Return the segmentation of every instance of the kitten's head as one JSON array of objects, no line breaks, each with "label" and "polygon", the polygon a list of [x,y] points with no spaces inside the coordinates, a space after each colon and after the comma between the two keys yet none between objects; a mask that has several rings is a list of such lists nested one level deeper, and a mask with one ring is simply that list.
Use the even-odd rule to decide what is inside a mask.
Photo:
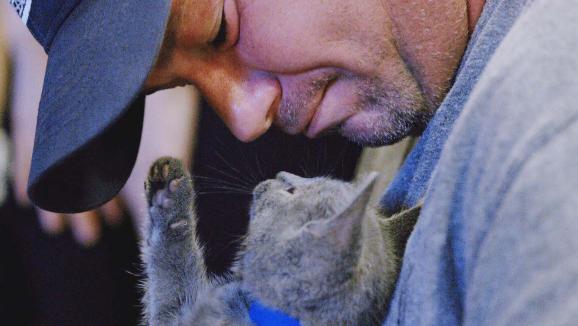
[{"label": "kitten's head", "polygon": [[314,309],[326,298],[343,291],[354,282],[353,273],[359,259],[362,244],[363,220],[365,210],[376,174],[371,174],[354,184],[323,177],[308,179],[282,172],[278,174],[276,179],[263,182],[255,188],[251,212],[251,220],[244,254],[239,262],[242,266],[244,282],[250,292],[256,295],[267,304],[275,304],[281,309],[294,309],[297,304],[303,309]]}]

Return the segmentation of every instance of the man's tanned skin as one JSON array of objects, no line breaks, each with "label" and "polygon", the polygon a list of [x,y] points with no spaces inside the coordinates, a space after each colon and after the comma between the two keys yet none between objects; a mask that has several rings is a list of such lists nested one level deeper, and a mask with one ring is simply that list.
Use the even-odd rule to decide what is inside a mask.
[{"label": "man's tanned skin", "polygon": [[412,133],[419,133],[433,114],[447,92],[467,44],[469,34],[481,12],[483,1],[451,0],[432,1],[422,0],[313,1],[309,0],[284,1],[280,0],[174,0],[170,19],[160,57],[145,86],[147,92],[183,84],[195,84],[222,118],[235,136],[244,141],[251,141],[265,132],[273,123],[290,134],[304,133],[312,138],[335,127],[352,141],[368,145],[390,144]]}]

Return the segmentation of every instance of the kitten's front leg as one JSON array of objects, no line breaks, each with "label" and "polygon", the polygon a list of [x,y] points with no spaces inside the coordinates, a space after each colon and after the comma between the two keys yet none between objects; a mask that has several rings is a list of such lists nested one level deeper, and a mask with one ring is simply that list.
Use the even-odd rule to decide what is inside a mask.
[{"label": "kitten's front leg", "polygon": [[146,291],[144,299],[146,317],[149,325],[177,325],[182,316],[183,306],[193,305],[201,288],[207,285],[207,280],[202,252],[196,238],[196,218],[193,207],[194,195],[191,178],[187,175],[180,161],[172,158],[161,158],[155,162],[151,168],[145,186],[149,207],[150,220],[145,233],[145,242],[143,246],[143,259],[146,265]]}]

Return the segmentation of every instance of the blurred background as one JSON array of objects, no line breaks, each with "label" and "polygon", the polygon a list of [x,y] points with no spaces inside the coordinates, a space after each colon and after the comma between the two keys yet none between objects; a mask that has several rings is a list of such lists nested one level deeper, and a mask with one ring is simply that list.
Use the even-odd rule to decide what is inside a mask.
[{"label": "blurred background", "polygon": [[[245,145],[235,139],[193,88],[187,87],[157,93],[147,99],[143,137],[135,169],[128,182],[117,198],[95,211],[67,216],[40,210],[31,205],[25,192],[33,143],[35,122],[47,56],[5,2],[0,3],[0,151],[0,313],[2,325],[135,325],[139,323],[141,293],[139,287],[142,271],[138,248],[140,229],[147,219],[143,183],[148,167],[158,156],[169,155],[183,159],[192,171],[198,195],[199,235],[207,250],[206,254],[210,270],[220,274],[229,267],[247,226],[247,213],[253,187],[262,180],[273,177],[278,171],[287,171],[304,176],[331,175],[348,181],[355,175],[362,149],[336,135],[313,140],[298,136],[288,136],[274,129],[255,142]],[[373,169],[377,153],[368,153],[371,164],[359,164],[364,169]]]}]

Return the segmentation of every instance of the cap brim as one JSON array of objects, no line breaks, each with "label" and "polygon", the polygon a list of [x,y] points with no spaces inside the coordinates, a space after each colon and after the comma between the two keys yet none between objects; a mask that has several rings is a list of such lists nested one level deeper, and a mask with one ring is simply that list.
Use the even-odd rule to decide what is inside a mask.
[{"label": "cap brim", "polygon": [[61,27],[50,48],[47,68],[37,121],[35,141],[28,187],[28,193],[33,203],[44,209],[57,212],[70,213],[84,211],[101,205],[116,195],[129,177],[138,153],[144,113],[144,98],[140,92],[149,72],[154,64],[162,43],[172,1],[122,1],[100,0],[81,2]]}]

